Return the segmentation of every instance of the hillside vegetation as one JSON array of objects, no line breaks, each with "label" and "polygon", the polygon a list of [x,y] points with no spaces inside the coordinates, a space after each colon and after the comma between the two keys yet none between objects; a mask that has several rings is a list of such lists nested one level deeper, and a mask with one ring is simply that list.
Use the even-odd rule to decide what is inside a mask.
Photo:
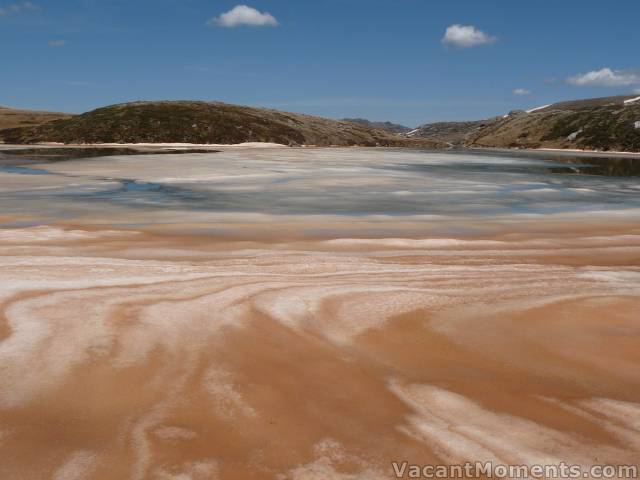
[{"label": "hillside vegetation", "polygon": [[507,115],[477,122],[450,122],[424,125],[411,135],[434,140],[447,141],[456,145],[468,147],[531,148],[550,148],[640,152],[640,97],[620,96],[562,102],[529,111],[512,111]]},{"label": "hillside vegetation", "polygon": [[504,148],[550,148],[640,152],[640,97],[620,96],[562,102],[526,111],[513,111],[506,115],[478,121],[430,123],[408,132],[400,125],[356,119],[336,121],[314,116],[214,102],[182,101],[137,102],[109,106],[76,116],[46,112],[37,112],[0,108],[0,142],[20,144],[55,142],[68,144],[141,143],[237,144],[247,142],[267,142],[288,145],[417,147],[422,148],[473,147]]},{"label": "hillside vegetation", "polygon": [[414,140],[395,136],[387,132],[370,129],[350,122],[336,121],[312,116],[212,102],[184,101],[163,101],[159,102],[138,102],[109,106],[73,117],[34,127],[11,129],[0,132],[0,138],[6,143],[24,144],[42,142],[57,142],[69,144],[116,143],[183,143],[206,144],[235,144],[247,142],[269,142],[287,145],[350,146],[405,146],[438,147],[442,143],[422,139]]},{"label": "hillside vegetation", "polygon": [[370,121],[366,119],[360,118],[345,118],[341,121],[354,123],[367,128],[380,130],[396,134],[401,133],[407,133],[412,129],[403,125],[393,123],[388,121],[384,122],[376,121]]},{"label": "hillside vegetation", "polygon": [[411,138],[421,138],[430,139],[438,141],[443,141],[453,146],[460,146],[465,144],[473,134],[479,131],[488,124],[491,123],[491,120],[482,120],[478,121],[444,122],[436,122],[423,125],[412,131],[407,133],[407,136]]}]

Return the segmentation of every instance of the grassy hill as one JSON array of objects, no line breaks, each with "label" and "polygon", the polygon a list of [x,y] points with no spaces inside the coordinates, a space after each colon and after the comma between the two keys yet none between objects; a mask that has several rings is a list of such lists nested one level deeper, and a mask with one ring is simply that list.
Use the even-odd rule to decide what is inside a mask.
[{"label": "grassy hill", "polygon": [[544,148],[555,148],[601,150],[640,151],[640,130],[635,122],[640,122],[640,101],[624,103],[634,98],[627,96],[557,103],[534,111],[526,112],[514,112],[503,118],[496,119],[471,136],[467,145],[493,147]]},{"label": "grassy hill", "polygon": [[561,148],[568,149],[640,151],[640,101],[631,95],[561,102],[528,111],[514,111],[504,116],[479,121],[430,123],[410,132],[396,133],[402,126],[356,119],[336,121],[314,116],[212,102],[183,101],[136,102],[105,107],[76,116],[61,113],[39,112],[0,108],[0,142],[21,144],[56,142],[70,144],[118,143],[163,143],[236,144],[246,142],[269,142],[289,145],[346,146],[383,146],[441,148],[449,146],[519,148]]},{"label": "grassy hill", "polygon": [[26,110],[0,106],[0,130],[12,128],[37,126],[55,120],[71,118],[71,114],[51,112]]},{"label": "grassy hill", "polygon": [[0,131],[0,138],[6,143],[24,144],[42,142],[59,142],[67,144],[116,143],[184,143],[207,144],[236,144],[246,142],[270,142],[288,145],[349,146],[409,146],[432,147],[442,146],[441,142],[399,138],[389,133],[371,129],[349,122],[335,121],[313,116],[213,102],[185,101],[162,101],[158,102],[137,102],[109,106],[73,117],[38,126]]},{"label": "grassy hill", "polygon": [[637,96],[618,96],[561,102],[528,111],[513,111],[503,117],[498,117],[476,122],[444,122],[424,125],[409,135],[433,140],[446,141],[456,145],[471,147],[530,148],[549,148],[624,151],[640,152],[640,130],[637,126],[640,121],[640,100],[633,101]]}]

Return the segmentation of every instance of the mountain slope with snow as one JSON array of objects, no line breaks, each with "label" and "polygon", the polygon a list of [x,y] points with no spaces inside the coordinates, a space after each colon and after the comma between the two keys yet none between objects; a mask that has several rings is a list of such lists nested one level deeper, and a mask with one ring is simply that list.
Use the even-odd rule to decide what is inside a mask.
[{"label": "mountain slope with snow", "polygon": [[525,110],[514,110],[503,116],[480,121],[460,122],[438,122],[424,125],[405,135],[446,142],[452,146],[473,147],[524,148],[551,148],[597,150],[614,150],[640,152],[640,96],[620,96],[566,101]]},{"label": "mountain slope with snow", "polygon": [[636,128],[636,122],[640,121],[640,104],[638,97],[620,96],[562,102],[538,108],[492,121],[470,136],[467,145],[487,147],[536,148],[554,148],[598,150],[640,151],[640,129]]}]

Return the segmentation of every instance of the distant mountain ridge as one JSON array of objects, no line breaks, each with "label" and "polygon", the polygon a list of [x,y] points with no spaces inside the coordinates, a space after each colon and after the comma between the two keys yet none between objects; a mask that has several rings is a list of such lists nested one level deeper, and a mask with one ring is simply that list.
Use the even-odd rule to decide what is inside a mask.
[{"label": "distant mountain ridge", "polygon": [[48,142],[91,144],[96,143],[184,143],[207,144],[235,144],[247,142],[267,142],[288,145],[347,146],[411,146],[427,148],[445,147],[442,142],[420,139],[403,138],[381,130],[375,130],[350,122],[336,121],[314,116],[214,102],[186,101],[128,102],[101,108],[83,114],[33,127],[11,129],[0,131],[0,138],[6,143],[22,144]]},{"label": "distant mountain ridge", "polygon": [[492,120],[481,120],[477,121],[445,122],[437,122],[425,124],[413,130],[406,133],[406,136],[410,138],[422,138],[443,141],[453,146],[459,146],[465,144],[472,134],[488,124]]},{"label": "distant mountain ridge", "polygon": [[340,121],[354,123],[365,127],[371,129],[375,129],[385,131],[396,134],[406,133],[412,130],[411,128],[398,124],[393,123],[388,121],[383,122],[377,121],[370,121],[366,119],[360,118],[345,118]]}]

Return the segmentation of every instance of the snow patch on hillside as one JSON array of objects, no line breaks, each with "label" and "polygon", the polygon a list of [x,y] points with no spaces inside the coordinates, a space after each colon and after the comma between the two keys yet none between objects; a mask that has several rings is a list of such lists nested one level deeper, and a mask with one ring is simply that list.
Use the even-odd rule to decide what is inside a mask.
[{"label": "snow patch on hillside", "polygon": [[569,141],[573,141],[583,132],[583,128],[580,128],[580,129],[568,135],[566,139]]},{"label": "snow patch on hillside", "polygon": [[544,109],[552,105],[553,104],[549,104],[541,106],[528,110],[526,110],[526,113],[532,113],[536,111]]}]

